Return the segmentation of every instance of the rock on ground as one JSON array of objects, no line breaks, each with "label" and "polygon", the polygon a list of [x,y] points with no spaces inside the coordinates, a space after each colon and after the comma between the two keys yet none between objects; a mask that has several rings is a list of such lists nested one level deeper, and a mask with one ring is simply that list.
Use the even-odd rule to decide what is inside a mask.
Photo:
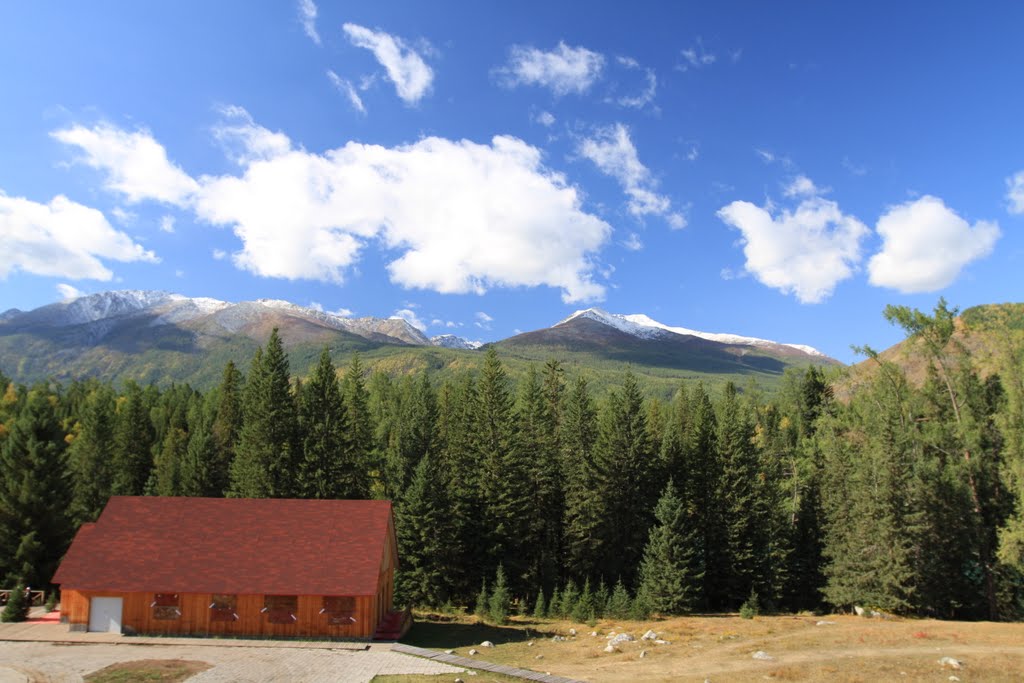
[{"label": "rock on ground", "polygon": [[752,658],[758,660],[769,661],[775,658],[763,651],[758,651],[752,654]]},{"label": "rock on ground", "polygon": [[658,636],[653,630],[649,630],[641,636],[641,640],[657,640]]}]

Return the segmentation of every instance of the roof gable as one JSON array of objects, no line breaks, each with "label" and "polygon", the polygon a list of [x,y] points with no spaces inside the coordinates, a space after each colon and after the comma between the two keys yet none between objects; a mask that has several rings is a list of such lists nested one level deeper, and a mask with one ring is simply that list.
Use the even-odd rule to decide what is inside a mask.
[{"label": "roof gable", "polygon": [[70,589],[136,592],[178,592],[248,594],[367,595],[376,594],[385,544],[390,542],[391,502],[383,501],[194,498],[181,497],[112,497],[96,523],[82,526],[52,581]]}]

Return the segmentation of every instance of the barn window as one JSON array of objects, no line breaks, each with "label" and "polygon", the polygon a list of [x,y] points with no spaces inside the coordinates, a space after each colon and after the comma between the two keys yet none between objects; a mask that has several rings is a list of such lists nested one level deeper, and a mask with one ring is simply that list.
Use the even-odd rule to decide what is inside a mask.
[{"label": "barn window", "polygon": [[354,597],[330,596],[323,596],[323,605],[320,613],[326,615],[328,624],[335,625],[349,625],[356,622],[356,606]]},{"label": "barn window", "polygon": [[265,598],[265,605],[262,611],[267,615],[269,623],[284,624],[290,624],[297,621],[297,596],[266,595]]},{"label": "barn window", "polygon": [[237,607],[237,595],[219,594],[221,595],[213,595],[210,606],[210,620],[217,622],[230,622],[238,620]]},{"label": "barn window", "polygon": [[179,594],[155,594],[154,600],[151,604],[153,620],[175,620],[179,619],[181,615],[180,606],[180,598]]}]

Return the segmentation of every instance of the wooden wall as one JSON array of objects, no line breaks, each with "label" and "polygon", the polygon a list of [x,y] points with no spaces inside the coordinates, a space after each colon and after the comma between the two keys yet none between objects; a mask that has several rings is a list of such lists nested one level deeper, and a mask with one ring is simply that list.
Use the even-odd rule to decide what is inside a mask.
[{"label": "wooden wall", "polygon": [[[172,635],[213,635],[230,637],[251,636],[284,638],[293,637],[370,638],[374,634],[383,605],[379,596],[356,596],[356,623],[349,625],[331,625],[327,623],[327,616],[319,613],[323,605],[321,596],[298,596],[297,621],[291,624],[271,624],[263,610],[264,595],[238,595],[236,611],[240,619],[232,622],[210,621],[212,595],[208,594],[181,594],[180,605],[181,616],[175,620],[152,619],[155,593],[92,592],[63,589],[61,599],[61,612],[72,626],[87,627],[89,620],[89,598],[94,597],[123,597],[122,626],[125,633]],[[383,592],[390,594],[390,584]]]}]

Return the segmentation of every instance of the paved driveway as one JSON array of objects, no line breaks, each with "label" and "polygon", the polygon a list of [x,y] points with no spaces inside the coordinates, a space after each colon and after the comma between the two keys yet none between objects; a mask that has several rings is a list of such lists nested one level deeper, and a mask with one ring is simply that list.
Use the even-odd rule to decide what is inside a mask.
[{"label": "paved driveway", "polygon": [[338,683],[366,683],[379,674],[456,674],[465,670],[438,662],[393,652],[388,645],[374,645],[368,650],[286,647],[262,647],[172,645],[92,643],[18,642],[0,642],[0,683],[57,683],[82,681],[84,675],[114,663],[148,659],[182,659],[211,663],[212,668],[189,679],[189,683],[325,682]]}]

